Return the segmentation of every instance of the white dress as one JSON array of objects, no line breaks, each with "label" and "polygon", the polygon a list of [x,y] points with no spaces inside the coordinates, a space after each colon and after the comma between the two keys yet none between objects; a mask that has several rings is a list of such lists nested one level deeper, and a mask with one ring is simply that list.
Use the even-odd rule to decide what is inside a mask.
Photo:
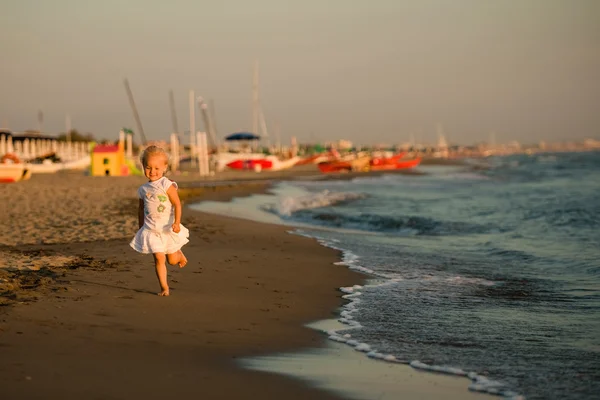
[{"label": "white dress", "polygon": [[133,249],[144,254],[160,253],[171,254],[176,252],[184,245],[189,242],[189,230],[180,224],[180,233],[175,233],[172,229],[172,225],[174,221],[174,210],[167,194],[167,190],[173,185],[178,188],[177,184],[165,177],[163,177],[153,182],[147,182],[138,189],[138,197],[144,201],[144,224],[138,231],[130,244]]}]

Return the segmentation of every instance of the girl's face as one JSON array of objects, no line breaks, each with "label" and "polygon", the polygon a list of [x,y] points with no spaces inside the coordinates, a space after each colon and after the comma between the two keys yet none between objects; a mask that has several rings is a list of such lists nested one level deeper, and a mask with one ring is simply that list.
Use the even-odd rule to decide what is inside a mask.
[{"label": "girl's face", "polygon": [[163,177],[167,169],[167,160],[164,155],[158,154],[151,154],[147,159],[144,168],[144,173],[151,183]]}]

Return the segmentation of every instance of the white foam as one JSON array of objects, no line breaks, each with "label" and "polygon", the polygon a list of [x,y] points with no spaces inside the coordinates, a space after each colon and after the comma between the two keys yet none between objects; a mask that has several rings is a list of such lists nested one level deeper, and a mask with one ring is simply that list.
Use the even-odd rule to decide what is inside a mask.
[{"label": "white foam", "polygon": [[[337,330],[332,329],[327,332],[329,339],[341,343],[354,347],[358,351],[365,352],[369,358],[394,363],[402,362],[394,355],[382,353],[372,348],[371,344],[357,341],[351,338],[350,334],[339,335],[339,330],[358,329],[363,326],[356,320],[354,315],[360,312],[360,297],[364,288],[373,288],[397,284],[404,281],[403,277],[388,278],[385,274],[376,273],[372,270],[361,266],[359,256],[349,251],[336,246],[333,242],[322,238],[317,238],[322,245],[332,248],[342,252],[342,260],[336,265],[344,265],[355,270],[360,270],[371,275],[385,279],[372,284],[338,288],[345,295],[341,296],[349,302],[343,306],[338,321],[345,326]],[[491,381],[473,372],[468,373],[459,368],[448,366],[429,365],[416,360],[410,362],[410,366],[416,369],[456,376],[469,377],[473,382],[468,390],[497,395],[519,396],[507,389],[505,385],[497,381]],[[458,285],[474,284],[488,286],[494,285],[496,283],[485,279],[456,276],[444,278],[430,275],[426,275],[410,281],[433,282],[443,281]],[[303,234],[304,236],[315,237],[314,235]]]},{"label": "white foam", "polygon": [[[355,285],[351,287],[342,287],[338,289],[347,295],[342,296],[350,302],[343,306],[338,321],[346,326],[339,329],[328,329],[327,334],[329,339],[336,342],[343,343],[354,348],[357,351],[366,353],[367,357],[391,363],[402,363],[395,354],[388,354],[380,352],[373,348],[371,344],[352,339],[350,334],[340,334],[339,331],[351,328],[358,329],[362,327],[360,323],[354,319],[352,314],[360,312],[358,305],[361,290],[365,287],[372,287],[390,284],[390,282],[384,282],[377,285]],[[471,391],[506,397],[516,400],[524,400],[524,397],[509,389],[502,382],[491,380],[474,372],[467,372],[460,368],[449,366],[425,364],[417,360],[413,360],[408,364],[413,368],[420,370],[438,373],[460,377],[468,377],[472,382],[468,389]]]},{"label": "white foam", "polygon": [[313,193],[305,195],[299,197],[285,196],[279,198],[276,204],[265,205],[268,210],[282,216],[289,216],[293,213],[301,210],[325,207],[338,203],[351,200],[354,200],[366,197],[366,195],[360,193],[330,192],[328,189],[318,193]]},{"label": "white foam", "polygon": [[350,251],[337,246],[338,240],[330,239],[326,239],[313,233],[308,233],[300,229],[290,232],[291,233],[316,239],[318,243],[325,247],[340,251],[342,254],[341,261],[335,263],[335,265],[343,265],[353,270],[369,275],[380,276],[376,272],[359,264],[360,260],[360,257],[354,253]]},{"label": "white foam", "polygon": [[[256,370],[287,375],[306,381],[311,386],[341,394],[343,398],[371,400],[415,399],[419,398],[436,399],[458,398],[465,399],[485,399],[487,395],[467,390],[468,381],[462,377],[447,375],[415,374],[409,366],[397,360],[391,355],[386,355],[369,348],[366,344],[350,339],[350,334],[338,335],[330,335],[330,341],[325,348],[316,348],[299,353],[279,354],[238,360],[244,367]],[[308,326],[328,334],[344,328],[334,320],[326,320],[313,323]]]}]

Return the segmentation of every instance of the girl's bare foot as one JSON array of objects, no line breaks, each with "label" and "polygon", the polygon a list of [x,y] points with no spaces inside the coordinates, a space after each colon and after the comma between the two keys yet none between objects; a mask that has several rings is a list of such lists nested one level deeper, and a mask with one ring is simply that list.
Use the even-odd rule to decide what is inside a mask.
[{"label": "girl's bare foot", "polygon": [[176,251],[178,252],[172,253],[167,255],[167,259],[170,265],[176,266],[175,265],[179,266],[179,268],[181,268],[185,267],[188,262],[187,258],[185,256],[181,250]]},{"label": "girl's bare foot", "polygon": [[158,293],[158,296],[169,296],[170,294],[168,289],[164,290],[162,292]]},{"label": "girl's bare foot", "polygon": [[179,250],[180,256],[180,258],[178,264],[180,268],[184,268],[188,261],[187,259],[181,250]]}]

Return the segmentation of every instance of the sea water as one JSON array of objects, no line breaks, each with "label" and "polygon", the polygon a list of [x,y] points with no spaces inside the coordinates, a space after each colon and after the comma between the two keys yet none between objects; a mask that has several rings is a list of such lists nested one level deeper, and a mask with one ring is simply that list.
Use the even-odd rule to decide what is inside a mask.
[{"label": "sea water", "polygon": [[298,234],[316,238],[321,244],[343,251],[343,264],[368,274],[367,285],[343,289],[347,302],[338,319],[345,327],[328,332],[331,339],[354,347],[366,356],[386,362],[405,363],[415,368],[466,376],[473,381],[469,389],[508,396],[521,395],[529,399],[593,399],[600,395],[600,152],[508,156],[487,159],[486,167],[420,166],[421,176],[391,174],[347,180],[295,181],[277,183],[271,193],[219,204],[201,203],[199,209],[289,225]]}]

